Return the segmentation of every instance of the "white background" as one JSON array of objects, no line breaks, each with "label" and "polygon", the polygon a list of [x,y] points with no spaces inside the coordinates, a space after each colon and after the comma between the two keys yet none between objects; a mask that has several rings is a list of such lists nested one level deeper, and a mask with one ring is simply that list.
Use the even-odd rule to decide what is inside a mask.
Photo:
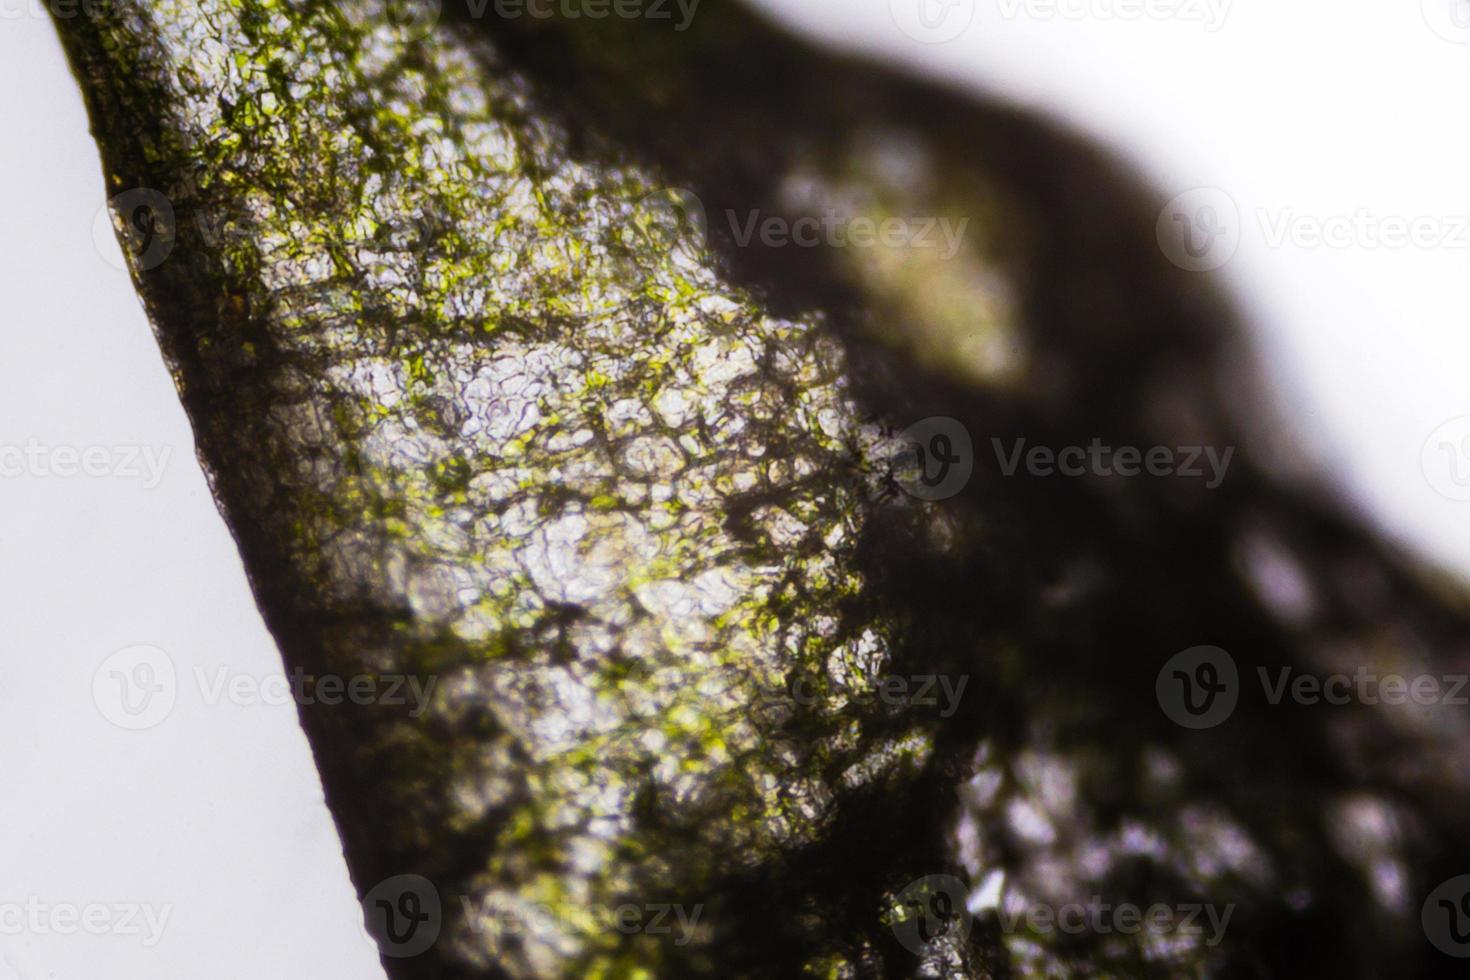
[{"label": "white background", "polygon": [[[210,703],[197,675],[266,678],[281,667],[253,604],[236,554],[192,456],[190,432],[113,242],[93,243],[103,184],[76,86],[66,71],[51,24],[19,0],[0,3],[0,444],[171,452],[156,487],[143,476],[0,476],[0,904],[172,906],[161,940],[146,948],[142,936],[13,932],[0,914],[0,980],[176,978],[351,978],[382,976],[365,936],[310,757],[291,705]],[[1375,520],[1434,559],[1470,572],[1470,504],[1441,495],[1449,470],[1422,467],[1425,442],[1444,422],[1470,414],[1470,331],[1466,329],[1470,232],[1437,247],[1271,245],[1262,213],[1312,222],[1360,211],[1380,220],[1434,216],[1453,237],[1455,216],[1470,216],[1470,133],[1462,103],[1470,78],[1470,0],[1235,0],[1151,0],[1145,11],[1121,0],[891,0],[788,0],[759,2],[814,34],[1061,117],[1135,161],[1168,197],[1200,187],[1220,187],[1237,209],[1239,249],[1220,273],[1254,320],[1290,421],[1313,456]],[[93,677],[110,654],[142,643],[164,650],[178,675],[173,709],[152,728],[132,732],[109,722],[93,698]],[[938,35],[915,13],[926,2]]]}]

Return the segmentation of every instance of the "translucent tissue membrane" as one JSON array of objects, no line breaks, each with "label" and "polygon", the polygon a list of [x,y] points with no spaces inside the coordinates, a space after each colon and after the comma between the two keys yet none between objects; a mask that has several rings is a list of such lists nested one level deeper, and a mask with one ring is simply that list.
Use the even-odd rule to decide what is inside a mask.
[{"label": "translucent tissue membrane", "polygon": [[[1360,666],[1441,672],[1466,662],[1464,605],[1450,587],[1372,540],[1306,489],[1275,478],[1236,409],[1255,400],[1227,310],[1206,281],[1169,265],[1153,243],[1153,199],[1098,152],[1037,123],[803,47],[731,3],[708,2],[685,31],[659,21],[505,16],[495,6],[119,1],[56,21],[84,90],[115,201],[142,187],[168,201],[168,257],[135,262],[134,274],[196,431],[200,456],[286,662],[315,676],[412,675],[431,693],[423,705],[305,702],[301,710],[370,924],[383,889],[417,875],[438,897],[430,945],[404,944],[391,922],[379,937],[392,977],[719,976],[1357,976],[1429,974],[1418,901],[1455,869],[1468,812],[1464,711],[1272,704],[1253,689],[1257,666],[1323,672]],[[1133,445],[1240,447],[1222,482],[1004,472],[1002,444],[1086,445],[1096,437]],[[1156,702],[1156,672],[1172,654],[1205,643],[1230,650],[1244,683],[1234,717],[1210,732],[1177,727]],[[904,430],[940,416],[971,436],[973,477],[946,500],[907,491]],[[1166,928],[1047,927],[1030,910],[1092,904],[1209,910]],[[799,244],[765,232],[772,217],[813,235]],[[914,233],[854,238],[860,222]],[[116,217],[126,247],[140,226],[126,209]]]}]

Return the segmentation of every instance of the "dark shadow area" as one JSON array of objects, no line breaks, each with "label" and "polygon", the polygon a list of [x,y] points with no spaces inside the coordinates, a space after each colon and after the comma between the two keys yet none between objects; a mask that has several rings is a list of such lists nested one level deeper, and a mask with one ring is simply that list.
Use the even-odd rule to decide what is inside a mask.
[{"label": "dark shadow area", "polygon": [[[739,923],[725,934],[716,959],[751,975],[777,975],[811,959],[809,916],[880,950],[878,975],[905,975],[913,961],[872,923],[883,892],[920,868],[948,871],[963,782],[978,772],[996,773],[1004,789],[976,818],[991,859],[1023,883],[1042,858],[1065,863],[1078,856],[1017,840],[1003,802],[1025,796],[1017,768],[1026,753],[1044,753],[1070,765],[1079,801],[1071,834],[1115,842],[1123,827],[1149,827],[1164,843],[1155,855],[1121,853],[1104,875],[1074,869],[1085,893],[1136,904],[1204,902],[1236,906],[1225,942],[1196,961],[1146,958],[1097,936],[1059,938],[1052,954],[1083,976],[1108,966],[1131,976],[1449,976],[1461,970],[1423,940],[1418,902],[1440,882],[1470,867],[1462,836],[1470,817],[1463,767],[1465,709],[1435,706],[1444,724],[1416,729],[1367,706],[1273,705],[1252,690],[1260,671],[1327,672],[1329,665],[1362,664],[1387,672],[1405,648],[1436,674],[1464,671],[1467,621],[1463,599],[1326,499],[1276,476],[1247,451],[1259,380],[1242,373],[1243,327],[1212,279],[1171,266],[1154,238],[1161,200],[1108,153],[1038,118],[797,42],[735,4],[709,0],[687,34],[637,21],[461,19],[459,29],[490,32],[497,49],[544,87],[589,159],[649,163],[702,203],[711,247],[725,270],[782,315],[820,310],[846,346],[865,405],[887,419],[947,416],[962,421],[985,458],[992,438],[1052,446],[1197,444],[1238,449],[1228,477],[1216,491],[1175,479],[1005,477],[988,467],[957,498],[930,505],[966,530],[948,554],[916,545],[913,528],[875,525],[864,547],[867,599],[909,626],[899,660],[913,670],[970,675],[976,692],[939,733],[943,746],[918,789],[900,798],[853,797],[829,842],[732,886]],[[955,202],[1004,200],[1009,221],[987,228],[997,260],[1023,289],[1019,334],[1035,372],[1010,389],[965,382],[921,362],[897,336],[915,323],[873,324],[895,316],[847,268],[840,249],[741,244],[735,230],[752,211],[793,221],[823,212],[791,205],[790,185],[824,169],[835,185],[847,158],[885,139],[921,156],[939,192],[913,187],[908,214],[962,213]],[[1159,709],[1154,680],[1170,655],[1204,643],[1231,651],[1247,690],[1223,727],[1189,732]],[[1342,806],[1369,800],[1393,815],[1406,907],[1390,910],[1342,830]],[[1250,842],[1254,858],[1209,879],[1190,873],[1190,836],[1204,813]],[[1291,568],[1292,609],[1261,582],[1276,566]],[[1179,768],[1164,788],[1149,766],[1160,758]],[[981,958],[1005,976],[993,946]]]}]

